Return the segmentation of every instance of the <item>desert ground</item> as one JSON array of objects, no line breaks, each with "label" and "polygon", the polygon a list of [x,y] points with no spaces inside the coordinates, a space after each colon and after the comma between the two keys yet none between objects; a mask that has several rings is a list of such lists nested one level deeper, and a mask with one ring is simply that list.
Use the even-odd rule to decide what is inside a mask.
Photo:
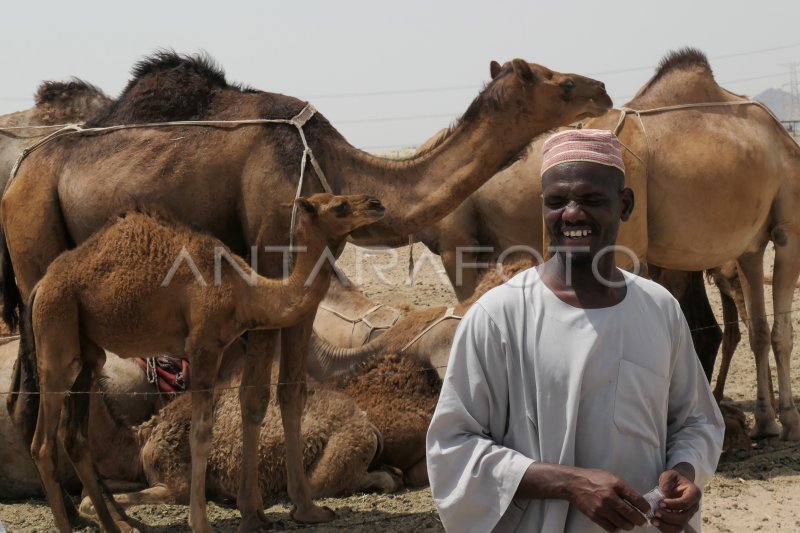
[{"label": "desert ground", "polygon": [[[715,476],[705,492],[703,508],[703,530],[707,532],[800,531],[800,517],[796,514],[800,499],[800,443],[783,442],[776,438],[755,443],[751,449],[739,452],[721,463]],[[289,507],[285,501],[266,502],[268,515],[277,521],[277,529],[323,532],[343,531],[358,532],[381,532],[442,531],[429,489],[402,490],[394,494],[358,494],[350,497],[320,500],[337,512],[337,519],[327,525],[305,526],[289,520]],[[407,283],[408,247],[387,251],[364,250],[349,245],[339,262],[342,269],[375,301],[388,304],[406,301],[420,306],[453,304],[455,299],[438,260],[419,244],[413,247],[417,272],[411,284]],[[726,388],[727,400],[745,412],[751,425],[756,389],[754,364],[745,336],[734,357]],[[49,532],[55,529],[49,508],[43,500],[19,502],[0,502],[0,520],[8,532]],[[187,507],[162,505],[132,508],[130,514],[150,527],[156,533],[189,531]],[[210,504],[209,513],[214,530],[233,533],[238,525],[238,512],[234,509]],[[796,342],[792,367],[795,401],[800,390],[800,342]],[[800,329],[800,291],[795,294],[793,322],[796,331]],[[709,287],[712,304],[721,320],[719,297],[714,288]],[[768,306],[772,292],[767,288]]]}]

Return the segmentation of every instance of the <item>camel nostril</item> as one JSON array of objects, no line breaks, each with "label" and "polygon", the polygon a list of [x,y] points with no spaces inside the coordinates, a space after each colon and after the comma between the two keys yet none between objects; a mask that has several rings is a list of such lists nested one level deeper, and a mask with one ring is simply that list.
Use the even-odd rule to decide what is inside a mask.
[{"label": "camel nostril", "polygon": [[376,208],[382,206],[381,201],[377,199],[370,199],[368,203],[370,207]]}]

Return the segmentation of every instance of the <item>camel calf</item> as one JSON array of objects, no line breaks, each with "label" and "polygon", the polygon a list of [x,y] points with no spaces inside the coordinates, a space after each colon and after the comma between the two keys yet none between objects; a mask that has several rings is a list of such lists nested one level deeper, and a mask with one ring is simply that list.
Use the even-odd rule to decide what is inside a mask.
[{"label": "camel calf", "polygon": [[[167,353],[189,360],[193,371],[192,385],[190,525],[194,531],[211,532],[206,513],[205,478],[213,424],[213,391],[224,349],[246,331],[288,327],[310,317],[327,289],[334,266],[321,255],[327,249],[336,250],[351,231],[381,219],[385,208],[373,197],[320,194],[297,200],[300,216],[297,231],[297,244],[306,246],[288,279],[272,280],[261,277],[216,238],[195,231],[154,211],[129,211],[113,220],[77,248],[59,255],[33,290],[28,305],[17,370],[36,366],[37,351],[40,399],[31,449],[59,530],[71,531],[63,492],[56,474],[59,435],[105,531],[129,530],[129,524],[122,510],[114,508],[114,518],[103,500],[88,447],[88,396],[79,393],[88,391],[105,358],[104,347],[124,358]],[[13,399],[8,406],[27,437],[31,433],[29,413],[18,412]],[[16,378],[17,387],[30,386],[29,381]],[[21,401],[19,409],[31,408],[35,403]],[[255,464],[242,464],[242,469],[257,469]]]}]

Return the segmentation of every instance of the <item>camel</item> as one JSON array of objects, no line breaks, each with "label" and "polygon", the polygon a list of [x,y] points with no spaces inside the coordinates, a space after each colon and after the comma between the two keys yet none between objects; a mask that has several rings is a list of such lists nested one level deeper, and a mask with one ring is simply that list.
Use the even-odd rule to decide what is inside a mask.
[{"label": "camel", "polygon": [[[179,220],[190,222],[211,233],[240,255],[250,255],[260,274],[272,277],[281,276],[284,260],[274,247],[288,244],[291,217],[279,206],[296,196],[329,189],[340,194],[355,192],[378,195],[387,201],[387,217],[378,224],[352,233],[354,243],[368,246],[393,242],[438,220],[518,154],[535,135],[555,127],[606,112],[612,105],[602,83],[581,76],[561,73],[519,59],[490,65],[491,80],[438,146],[408,161],[395,161],[374,157],[351,146],[322,115],[295,98],[232,85],[209,59],[162,52],[139,63],[122,95],[111,106],[88,121],[87,128],[194,119],[232,121],[260,118],[294,120],[292,124],[257,124],[223,123],[129,128],[65,135],[28,154],[1,200],[4,318],[13,322],[14,312],[59,253],[85,240],[133,197],[145,197],[161,204]],[[268,363],[275,349],[280,348],[281,383],[300,383],[314,314],[293,328],[250,335],[242,398],[244,433],[243,461],[256,462],[257,431],[268,402]],[[294,519],[305,523],[332,520],[334,514],[312,503],[299,456],[299,423],[304,394],[301,386],[280,386],[278,390],[285,428],[289,494],[296,507]],[[259,500],[254,469],[244,469],[236,504],[242,514],[241,531],[271,527]],[[299,162],[307,157],[306,142],[314,155],[305,180],[298,184]]]},{"label": "camel", "polygon": [[[142,490],[114,494],[115,501],[123,507],[145,504],[189,504],[190,493],[186,475],[191,463],[190,450],[191,397],[186,394],[179,395],[151,419],[133,428],[117,402],[123,395],[102,394],[103,401],[94,402],[90,420],[116,439],[116,450],[97,466],[100,474],[115,486],[144,486]],[[401,486],[401,479],[391,471],[369,468],[381,446],[382,437],[366,415],[351,398],[340,392],[312,387],[303,414],[303,462],[315,498],[336,496],[371,490],[393,492]],[[235,500],[241,456],[242,430],[237,396],[232,389],[238,386],[245,350],[234,350],[235,356],[226,353],[224,364],[230,377],[220,382],[214,400],[214,430],[208,459],[207,496],[217,501]],[[262,499],[272,498],[286,492],[286,471],[282,452],[283,435],[278,404],[271,400],[265,420],[260,427],[259,449],[260,459],[258,477]],[[95,515],[95,510],[89,498],[84,498],[80,508],[83,515]],[[93,446],[103,440],[103,434],[93,430],[91,436]],[[126,458],[124,466],[119,460],[120,455]],[[143,373],[136,368],[143,382]]]},{"label": "camel", "polygon": [[[144,422],[163,406],[162,396],[153,394],[153,386],[146,381],[140,368],[128,361],[109,353],[102,371],[105,392],[114,398],[115,405],[119,412],[124,413],[128,424],[135,425]],[[0,500],[13,500],[44,496],[38,474],[30,455],[30,447],[20,438],[6,410],[0,408]],[[19,351],[19,336],[0,339],[0,379],[0,390],[6,391],[11,390],[12,368]],[[113,433],[92,417],[90,439],[94,461],[109,451],[107,443],[112,441]],[[59,455],[59,476],[68,492],[80,492],[80,482],[69,465],[67,456]],[[112,454],[116,459],[124,458],[123,464],[127,464],[128,456]],[[94,437],[98,431],[102,433],[100,437]]]},{"label": "camel", "polygon": [[26,110],[0,116],[0,190],[4,189],[12,168],[21,152],[55,130],[59,127],[44,128],[43,126],[59,126],[65,124],[80,123],[111,103],[111,99],[98,88],[80,79],[74,78],[69,81],[45,81],[40,84],[34,96],[35,106]]},{"label": "camel", "polygon": [[[196,531],[211,531],[206,514],[205,493],[206,467],[212,433],[212,398],[223,350],[248,330],[288,327],[312,315],[327,289],[334,266],[323,253],[341,246],[349,232],[380,219],[386,210],[376,198],[360,195],[338,196],[322,193],[296,200],[301,209],[296,241],[307,250],[299,255],[290,277],[281,281],[261,277],[216,238],[198,232],[154,210],[130,210],[110,221],[106,227],[75,248],[57,257],[31,293],[21,345],[18,368],[38,366],[38,389],[42,392],[30,449],[60,531],[71,531],[63,491],[57,477],[57,441],[60,437],[104,529],[111,531],[128,530],[129,523],[123,513],[113,519],[102,498],[88,446],[88,409],[86,397],[70,395],[88,390],[97,371],[103,366],[106,348],[125,358],[166,353],[189,360],[192,367],[191,482],[189,525]],[[16,413],[34,404],[20,401],[12,394],[8,408]],[[28,381],[18,378],[16,391],[28,392]],[[257,463],[244,460],[240,468],[257,468]],[[28,438],[31,429],[23,424],[22,433]],[[65,430],[58,431],[63,416]],[[224,257],[230,268],[222,268]],[[15,416],[16,421],[33,418]]]},{"label": "camel", "polygon": [[[800,148],[768,111],[716,85],[706,57],[698,50],[686,49],[667,55],[653,77],[625,107],[640,110],[711,103],[709,107],[686,107],[623,117],[621,110],[584,122],[585,127],[618,130],[621,141],[630,150],[625,153],[628,183],[636,192],[638,217],[621,226],[619,242],[653,265],[672,270],[702,271],[736,259],[741,273],[750,329],[750,342],[757,364],[758,393],[754,436],[800,440],[800,416],[792,400],[789,367],[792,346],[791,297],[800,269]],[[538,210],[540,150],[535,142],[522,158],[479,189],[469,200],[436,226],[415,235],[441,256],[451,280],[458,282],[454,257],[459,246],[487,245],[497,251],[520,245],[542,251],[541,217]],[[775,245],[774,316],[771,339],[779,376],[779,413],[782,430],[775,421],[775,411],[768,402],[769,349],[770,339],[762,285],[764,248],[770,239]],[[463,275],[459,298],[468,293],[473,273],[468,269]],[[466,262],[474,262],[474,257],[465,256]]]}]

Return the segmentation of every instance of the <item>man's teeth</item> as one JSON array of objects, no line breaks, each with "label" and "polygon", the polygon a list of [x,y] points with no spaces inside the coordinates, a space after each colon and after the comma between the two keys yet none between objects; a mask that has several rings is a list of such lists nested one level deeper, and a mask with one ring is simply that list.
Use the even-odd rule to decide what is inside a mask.
[{"label": "man's teeth", "polygon": [[585,237],[591,234],[591,230],[587,230],[564,230],[563,233],[566,237],[574,238],[578,238]]}]

